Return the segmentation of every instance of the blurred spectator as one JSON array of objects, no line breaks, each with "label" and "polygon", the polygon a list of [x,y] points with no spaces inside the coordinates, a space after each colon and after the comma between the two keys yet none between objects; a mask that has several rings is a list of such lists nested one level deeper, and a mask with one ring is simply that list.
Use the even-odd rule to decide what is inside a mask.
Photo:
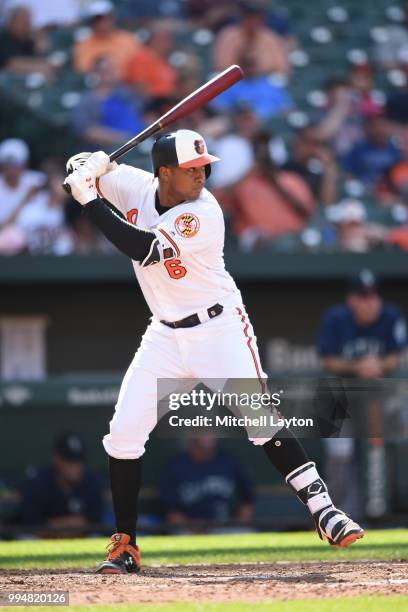
[{"label": "blurred spectator", "polygon": [[383,111],[383,104],[373,92],[375,87],[374,76],[374,71],[372,65],[367,61],[363,63],[353,64],[350,70],[349,77],[349,81],[351,93],[351,102],[352,112],[355,113],[363,119],[369,117],[379,114]]},{"label": "blurred spectator", "polygon": [[50,161],[45,165],[47,184],[29,200],[16,217],[15,226],[24,234],[27,250],[33,254],[43,254],[66,255],[73,251],[74,245],[72,237],[65,220],[65,208],[67,201],[67,197],[61,186],[65,177],[63,169],[54,162]]},{"label": "blurred spectator", "polygon": [[157,120],[157,118],[161,116],[170,110],[176,103],[176,99],[169,97],[163,97],[159,96],[147,100],[144,109],[144,116],[147,126]]},{"label": "blurred spectator", "polygon": [[141,47],[141,43],[137,41],[135,35],[116,27],[113,12],[114,8],[112,3],[108,0],[96,0],[87,7],[86,14],[91,31],[88,37],[75,43],[73,54],[74,67],[78,71],[83,73],[90,72],[93,68],[96,61],[102,57],[109,57],[115,68],[119,78],[123,80],[126,76],[127,68],[130,60]]},{"label": "blurred spectator", "polygon": [[92,150],[105,149],[110,146],[121,144],[133,136],[144,128],[144,120],[138,108],[141,104],[129,90],[118,82],[116,70],[114,65],[109,57],[102,57],[95,62],[93,74],[93,88],[84,93],[79,103],[74,109],[72,115],[72,123],[75,131],[86,149]]},{"label": "blurred spectator", "polygon": [[389,230],[386,235],[385,242],[396,246],[403,250],[408,250],[408,225],[407,221],[408,209],[408,127],[399,130],[400,136],[401,149],[403,156],[401,160],[391,167],[387,171],[383,181],[380,184],[377,193],[378,198],[383,206],[392,206],[397,205],[394,210],[399,210],[399,213],[402,217],[403,225]]},{"label": "blurred spectator", "polygon": [[83,210],[74,200],[70,200],[66,208],[66,222],[69,229],[73,243],[73,250],[75,254],[86,255],[98,253],[111,254],[117,253],[116,249],[106,239],[92,224],[86,215],[82,214]]},{"label": "blurred spectator", "polygon": [[[370,270],[361,270],[350,282],[345,304],[333,306],[323,316],[318,337],[317,346],[321,359],[323,369],[331,376],[353,377],[365,380],[389,376],[398,368],[401,352],[406,344],[406,323],[398,307],[383,302],[378,290],[378,281]],[[326,467],[328,484],[335,504],[341,505],[349,512],[359,513],[361,509],[361,494],[358,489],[355,459],[355,444],[352,438],[344,437],[326,440],[327,462]],[[360,415],[369,417],[373,397],[367,391],[364,397],[359,396],[358,406],[350,405],[350,409],[356,408]],[[368,411],[363,413],[362,398]],[[380,399],[377,389],[376,402]]]},{"label": "blurred spectator", "polygon": [[403,225],[403,226],[391,229],[386,233],[385,241],[387,244],[394,245],[400,249],[408,252],[408,224]]},{"label": "blurred spectator", "polygon": [[42,189],[45,183],[45,177],[43,173],[27,169],[29,158],[29,150],[27,144],[22,140],[13,138],[3,141],[0,145],[0,229],[13,222],[15,218],[20,211],[39,189]]},{"label": "blurred spectator", "polygon": [[288,49],[294,48],[296,45],[296,40],[291,31],[289,20],[287,17],[287,11],[282,11],[280,6],[279,10],[275,10],[274,3],[269,0],[262,0],[267,10],[266,19],[266,24],[275,32],[285,38],[285,41]]},{"label": "blurred spectator", "polygon": [[244,104],[233,108],[229,115],[230,123],[228,132],[216,140],[213,147],[214,154],[221,159],[213,168],[211,174],[211,187],[217,191],[217,199],[224,203],[226,198],[230,195],[229,187],[235,184],[243,178],[252,168],[254,163],[254,155],[252,141],[260,129],[260,120],[251,107]]},{"label": "blurred spectator", "polygon": [[310,125],[296,131],[292,145],[290,159],[283,165],[283,169],[298,174],[307,183],[318,203],[326,205],[331,204],[337,201],[337,192],[338,168],[334,154],[331,149],[322,138],[318,127]]},{"label": "blurred spectator", "polygon": [[218,31],[223,27],[235,23],[237,11],[237,4],[236,0],[184,0],[186,15],[193,21],[195,27],[209,29],[214,32]]},{"label": "blurred spectator", "polygon": [[171,65],[168,60],[170,53],[175,49],[175,43],[171,26],[163,22],[155,22],[151,27],[150,36],[145,46],[141,47],[130,60],[126,72],[126,83],[140,86],[145,94],[150,97],[162,97],[174,95],[176,89],[177,79],[177,72]]},{"label": "blurred spectator", "polygon": [[324,87],[324,91],[327,97],[327,101],[324,110],[315,114],[314,121],[317,125],[319,138],[328,143],[333,149],[335,154],[340,157],[348,153],[355,143],[359,141],[363,137],[364,133],[361,117],[353,106],[353,93],[349,82],[345,79],[334,78],[328,81]]},{"label": "blurred spectator", "polygon": [[381,226],[367,222],[367,217],[365,209],[363,205],[360,201],[347,199],[340,202],[336,207],[335,221],[336,225],[338,246],[341,250],[355,252],[363,253],[367,252],[375,246],[382,243],[386,235],[386,230]]},{"label": "blurred spectator", "polygon": [[83,442],[79,436],[73,433],[68,433],[61,436],[56,442],[51,466],[41,470],[27,481],[23,494],[22,505],[22,515],[23,523],[29,526],[53,527],[63,530],[68,528],[73,530],[72,535],[81,535],[81,528],[100,522],[103,510],[102,491],[102,482],[98,476],[86,468],[85,461],[85,452]]},{"label": "blurred spectator", "polygon": [[290,233],[297,233],[301,231],[315,210],[316,203],[307,183],[297,174],[280,169],[274,165],[270,157],[269,148],[270,134],[260,133],[254,143],[255,157],[256,163],[252,171],[237,184],[231,193],[230,209],[233,231],[238,237],[242,248],[248,249],[269,244],[276,237]]},{"label": "blurred spectator", "polygon": [[32,26],[35,30],[57,26],[65,26],[74,24],[79,21],[81,4],[81,0],[65,0],[62,2],[57,2],[54,0],[5,0],[5,4],[6,10],[12,7],[24,7],[30,11],[32,20]]},{"label": "blurred spectator", "polygon": [[[253,142],[261,127],[261,121],[250,106],[241,103],[227,115],[218,117],[225,120],[223,133],[219,134],[213,144],[212,148],[220,161],[213,167],[211,175],[211,189],[216,191],[216,196],[219,201],[223,201],[230,196],[230,187],[239,181],[252,169],[254,162]],[[286,161],[288,156],[285,142],[280,135],[270,134],[268,147],[269,155],[276,164],[280,165]]]},{"label": "blurred spectator", "polygon": [[381,178],[387,169],[401,159],[401,151],[391,137],[388,123],[385,117],[379,115],[365,120],[365,138],[356,144],[353,148],[343,159],[343,165],[345,169],[369,186],[374,187]]},{"label": "blurred spectator", "polygon": [[244,104],[252,108],[261,119],[265,121],[272,117],[289,111],[293,107],[293,102],[285,86],[273,76],[259,75],[256,69],[256,63],[254,55],[250,53],[245,53],[238,63],[242,68],[244,72],[245,78],[223,92],[214,99],[212,106],[217,110],[227,112],[231,110],[235,106]]},{"label": "blurred spectator", "polygon": [[[202,85],[200,67],[198,58],[194,54],[189,58],[186,53],[183,53],[183,66],[178,68],[178,76],[176,94],[179,101],[188,95],[189,95],[196,89]],[[182,121],[188,120],[188,116]]]},{"label": "blurred spectator", "polygon": [[241,14],[240,21],[235,25],[225,27],[217,35],[213,50],[214,66],[216,70],[224,70],[232,64],[238,64],[245,53],[250,54],[254,59],[254,74],[259,75],[274,73],[289,74],[290,68],[285,40],[278,34],[269,29],[265,23],[265,14],[263,6],[254,1],[240,2]]},{"label": "blurred spectator", "polygon": [[0,69],[18,73],[24,73],[39,72],[48,77],[52,75],[53,71],[53,67],[45,58],[37,57],[37,55],[42,49],[43,41],[39,35],[35,36],[32,30],[30,12],[25,8],[17,7],[11,11],[6,21],[5,27],[0,34]]},{"label": "blurred spectator", "polygon": [[[185,0],[185,10],[188,16],[193,22],[195,27],[207,28],[217,33],[222,27],[234,24],[238,21],[241,15],[240,6],[244,3],[233,0]],[[268,27],[277,33],[288,38],[291,36],[289,23],[287,18],[279,11],[275,10],[270,0],[256,0],[259,10],[263,9],[266,15],[265,21]]]},{"label": "blurred spectator", "polygon": [[388,94],[386,102],[385,113],[388,119],[396,124],[396,129],[398,133],[399,124],[408,125],[408,45],[401,57],[399,68],[401,70],[403,78],[403,85],[394,89]]},{"label": "blurred spectator", "polygon": [[393,165],[388,168],[385,174],[384,179],[379,185],[377,194],[382,204],[387,205],[397,203],[402,203],[408,206],[408,127],[399,130],[399,141],[402,158]]},{"label": "blurred spectator", "polygon": [[187,450],[173,457],[164,468],[160,485],[160,496],[166,511],[166,520],[174,526],[199,519],[204,520],[226,520],[231,517],[235,517],[243,522],[249,522],[253,515],[254,494],[251,486],[238,462],[229,454],[218,449],[216,439],[209,436],[202,436],[189,439]]},{"label": "blurred spectator", "polygon": [[[59,255],[65,255],[75,250],[79,252],[104,251],[106,241],[90,227],[85,231],[87,221],[72,223],[72,212],[66,217],[67,198],[61,187],[64,177],[64,172],[57,162],[50,161],[44,164],[45,173],[27,169],[29,158],[29,151],[25,142],[18,139],[9,139],[0,143],[0,254],[11,255],[26,251],[33,253],[49,253]],[[77,234],[77,228],[82,230]]]},{"label": "blurred spectator", "polygon": [[408,50],[408,30],[407,26],[408,22],[408,3],[404,2],[404,10],[405,18],[403,23],[397,24],[389,24],[382,26],[383,33],[381,42],[377,43],[374,48],[373,54],[377,62],[384,68],[389,69],[397,67],[400,58],[400,54]]}]

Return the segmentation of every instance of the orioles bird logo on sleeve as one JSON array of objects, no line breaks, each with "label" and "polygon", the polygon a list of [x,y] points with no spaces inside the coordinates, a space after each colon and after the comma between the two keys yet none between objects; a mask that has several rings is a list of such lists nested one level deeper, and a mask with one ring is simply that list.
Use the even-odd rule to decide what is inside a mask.
[{"label": "orioles bird logo on sleeve", "polygon": [[196,139],[194,142],[194,147],[196,151],[199,155],[201,155],[205,153],[205,145],[203,140],[201,139]]},{"label": "orioles bird logo on sleeve", "polygon": [[200,223],[198,217],[191,213],[183,213],[177,217],[175,223],[175,227],[178,234],[186,238],[190,238],[196,235],[200,227]]}]

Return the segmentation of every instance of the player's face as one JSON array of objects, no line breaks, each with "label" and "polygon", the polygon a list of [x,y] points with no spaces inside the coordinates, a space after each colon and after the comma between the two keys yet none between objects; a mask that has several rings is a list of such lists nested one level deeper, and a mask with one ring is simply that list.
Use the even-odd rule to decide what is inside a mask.
[{"label": "player's face", "polygon": [[381,299],[377,293],[373,292],[370,292],[366,294],[350,294],[348,297],[348,303],[353,313],[355,320],[362,325],[369,325],[375,322],[379,315],[381,304],[382,304]]},{"label": "player's face", "polygon": [[82,480],[84,471],[84,464],[80,461],[70,461],[63,458],[58,455],[54,455],[54,463],[58,476],[64,481],[74,484],[79,482]]},{"label": "player's face", "polygon": [[205,184],[205,166],[188,168],[172,167],[165,168],[169,172],[163,173],[163,180],[165,180],[167,189],[174,199],[180,202],[187,200],[194,200],[198,198]]}]

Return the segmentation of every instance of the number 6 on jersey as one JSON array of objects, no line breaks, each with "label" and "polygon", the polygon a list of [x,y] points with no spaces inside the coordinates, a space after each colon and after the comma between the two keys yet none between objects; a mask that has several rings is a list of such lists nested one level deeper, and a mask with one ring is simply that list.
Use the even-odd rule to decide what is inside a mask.
[{"label": "number 6 on jersey", "polygon": [[173,258],[164,262],[164,264],[170,277],[176,280],[183,278],[187,273],[187,269],[181,265],[181,260]]}]

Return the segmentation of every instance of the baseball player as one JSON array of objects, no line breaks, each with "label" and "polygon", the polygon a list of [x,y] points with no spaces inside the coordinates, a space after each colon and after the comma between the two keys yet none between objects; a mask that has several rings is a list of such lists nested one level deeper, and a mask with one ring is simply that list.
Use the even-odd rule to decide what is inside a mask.
[{"label": "baseball player", "polygon": [[[137,572],[140,568],[140,551],[136,543],[137,506],[142,474],[142,457],[148,439],[157,422],[157,380],[168,379],[180,383],[180,379],[255,379],[262,383],[266,378],[260,362],[256,338],[235,282],[225,268],[223,256],[224,238],[224,221],[220,205],[204,185],[217,158],[209,154],[203,137],[194,130],[179,130],[159,137],[152,148],[153,174],[124,164],[110,163],[108,155],[102,152],[75,155],[67,164],[69,175],[66,180],[74,197],[91,220],[119,250],[132,259],[137,279],[153,316],[124,378],[108,433],[102,441],[109,458],[109,470],[117,533],[112,536],[108,555],[96,570],[99,574]],[[333,505],[326,486],[319,475],[314,462],[309,461],[302,446],[289,430],[276,426],[270,438],[250,438],[254,444],[262,446],[267,456],[311,512],[319,537],[334,546],[345,547],[364,535],[363,529]]]}]

